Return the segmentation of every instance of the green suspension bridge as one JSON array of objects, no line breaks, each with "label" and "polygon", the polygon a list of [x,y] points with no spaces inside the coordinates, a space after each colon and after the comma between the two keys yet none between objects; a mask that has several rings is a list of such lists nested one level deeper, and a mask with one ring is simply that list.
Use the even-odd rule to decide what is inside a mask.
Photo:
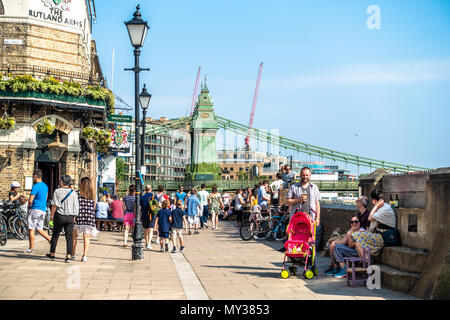
[{"label": "green suspension bridge", "polygon": [[[215,133],[220,129],[250,138],[260,142],[266,143],[299,153],[346,164],[354,165],[358,168],[369,168],[370,172],[376,169],[382,168],[391,173],[405,173],[429,171],[433,169],[418,166],[402,164],[350,154],[301,142],[245,125],[219,116],[214,114],[213,105],[206,83],[202,88],[193,115],[189,117],[182,117],[168,120],[159,124],[153,124],[146,127],[145,135],[163,134],[175,129],[188,128],[192,132],[200,132],[192,135],[194,141],[193,145],[195,150],[192,150],[193,155],[191,159],[192,163],[210,163],[212,167],[217,160],[215,146]],[[220,176],[209,175],[200,175],[198,179],[194,179],[195,185],[202,183],[209,185],[215,184],[220,188],[232,189],[249,186],[253,186],[256,181],[240,180],[220,180]],[[358,181],[314,181],[321,191],[358,191]],[[162,181],[156,182],[165,185],[167,189],[175,189],[180,185],[180,181]],[[204,136],[207,131],[214,131],[214,139],[203,142]],[[203,159],[205,153],[210,154],[214,153],[213,158]],[[210,149],[205,149],[204,145],[208,145]],[[215,171],[209,167],[208,172]]]}]

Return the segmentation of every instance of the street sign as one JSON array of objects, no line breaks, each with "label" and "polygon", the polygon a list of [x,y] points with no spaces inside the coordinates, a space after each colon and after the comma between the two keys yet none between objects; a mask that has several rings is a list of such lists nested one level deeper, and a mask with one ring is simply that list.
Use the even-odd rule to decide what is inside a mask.
[{"label": "street sign", "polygon": [[108,117],[108,121],[115,122],[132,122],[132,116],[122,115],[109,115]]}]

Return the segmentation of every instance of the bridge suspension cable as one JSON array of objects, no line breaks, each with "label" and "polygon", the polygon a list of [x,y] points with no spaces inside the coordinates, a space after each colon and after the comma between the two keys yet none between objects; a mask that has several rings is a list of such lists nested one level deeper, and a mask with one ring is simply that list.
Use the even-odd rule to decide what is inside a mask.
[{"label": "bridge suspension cable", "polygon": [[[258,141],[266,141],[270,140],[271,144],[280,147],[285,148],[285,151],[289,150],[303,153],[309,155],[310,162],[312,156],[316,156],[322,159],[329,159],[334,161],[345,162],[347,167],[350,164],[360,167],[370,168],[372,172],[372,167],[377,168],[383,168],[397,172],[427,171],[434,170],[430,168],[395,163],[382,160],[378,160],[354,155],[333,150],[297,141],[277,135],[274,135],[265,130],[256,129],[216,115],[218,126],[221,129],[228,130],[237,134],[247,136],[254,138]],[[184,127],[190,124],[191,117],[172,119],[163,123],[147,127],[146,134],[158,134]]]},{"label": "bridge suspension cable", "polygon": [[346,165],[350,164],[357,165],[364,167],[374,167],[383,168],[400,172],[423,171],[433,170],[430,168],[421,167],[410,165],[406,165],[363,157],[337,151],[312,145],[269,133],[255,128],[251,128],[247,126],[225,118],[218,116],[217,117],[219,127],[232,131],[238,134],[247,134],[250,136],[259,140],[266,141],[269,139],[273,143],[290,150],[302,152],[311,156],[316,156],[346,163]]}]

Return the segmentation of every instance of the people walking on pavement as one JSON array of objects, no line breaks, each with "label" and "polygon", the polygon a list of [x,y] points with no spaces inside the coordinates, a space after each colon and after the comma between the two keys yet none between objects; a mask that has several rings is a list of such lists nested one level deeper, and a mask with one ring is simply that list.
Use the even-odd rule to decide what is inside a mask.
[{"label": "people walking on pavement", "polygon": [[185,248],[183,242],[183,237],[182,233],[183,227],[183,223],[185,219],[185,213],[183,209],[183,203],[181,200],[177,200],[176,205],[176,209],[172,210],[171,214],[172,218],[171,227],[173,248],[171,252],[174,253],[177,253],[176,240],[178,236],[180,243],[180,252],[183,252]]},{"label": "people walking on pavement", "polygon": [[76,259],[76,253],[77,239],[79,234],[83,234],[84,244],[83,253],[81,261],[86,262],[87,260],[87,255],[90,243],[90,237],[96,237],[98,233],[95,221],[95,209],[96,205],[94,192],[91,180],[89,177],[85,177],[80,180],[79,190],[77,190],[79,206],[79,213],[75,220],[75,224],[73,232],[73,242],[72,259]]},{"label": "people walking on pavement", "polygon": [[218,226],[218,218],[219,214],[224,207],[220,193],[217,190],[217,186],[213,186],[211,194],[209,196],[209,200],[208,200],[210,208],[212,225],[212,230],[216,230]]},{"label": "people walking on pavement", "polygon": [[[298,211],[309,213],[312,219],[316,221],[316,248],[320,248],[323,227],[320,223],[320,192],[317,186],[310,181],[311,175],[311,170],[307,167],[301,168],[301,182],[295,183],[290,186],[286,196],[286,204],[291,207],[290,213],[291,217]],[[284,246],[281,250],[284,252]]]},{"label": "people walking on pavement", "polygon": [[242,221],[243,206],[245,203],[245,202],[242,195],[242,189],[237,189],[235,199],[234,211],[236,215],[236,220],[238,228],[241,225]]},{"label": "people walking on pavement", "polygon": [[57,244],[60,233],[64,228],[66,243],[66,255],[65,262],[70,264],[71,257],[73,250],[73,232],[75,220],[79,213],[79,204],[78,195],[70,186],[72,179],[68,174],[61,177],[60,184],[60,188],[56,189],[54,192],[51,203],[51,219],[54,223],[53,232],[51,240],[50,253],[45,255],[54,261]]},{"label": "people walking on pavement", "polygon": [[35,236],[35,229],[42,236],[43,236],[50,244],[51,240],[47,232],[43,230],[44,223],[46,215],[47,209],[48,187],[42,180],[43,173],[41,169],[36,169],[33,174],[33,178],[34,184],[31,191],[28,202],[28,207],[30,210],[28,217],[29,241],[29,247],[24,251],[27,253],[33,253],[34,248]]},{"label": "people walking on pavement", "polygon": [[198,192],[198,196],[200,200],[201,204],[203,208],[202,214],[200,218],[201,228],[205,227],[208,228],[208,224],[207,223],[209,210],[208,205],[208,200],[209,194],[206,190],[206,188],[205,184],[202,184],[201,187],[201,191]]},{"label": "people walking on pavement", "polygon": [[222,219],[224,220],[228,217],[228,213],[230,209],[230,201],[231,197],[230,196],[225,189],[222,194],[222,201],[224,206],[223,211],[223,215]]},{"label": "people walking on pavement", "polygon": [[182,209],[185,209],[185,199],[187,195],[186,194],[184,191],[184,190],[183,186],[180,186],[178,191],[175,195],[175,200],[178,201],[178,200],[182,201]]},{"label": "people walking on pavement", "polygon": [[191,235],[192,233],[190,228],[194,227],[194,234],[199,234],[198,230],[196,229],[199,227],[200,219],[200,213],[202,212],[203,208],[201,204],[200,200],[197,196],[197,190],[193,187],[191,191],[191,195],[188,199],[188,223],[189,229],[188,234]]},{"label": "people walking on pavement", "polygon": [[145,188],[145,194],[141,196],[140,200],[140,204],[142,212],[141,216],[142,224],[144,230],[144,234],[145,246],[147,249],[151,249],[150,240],[150,233],[151,225],[150,227],[151,222],[150,203],[151,199],[153,199],[152,187],[150,185],[146,185]]},{"label": "people walking on pavement", "polygon": [[149,199],[149,211],[151,218],[150,216],[149,231],[149,236],[148,240],[150,245],[146,247],[151,250],[151,243],[155,243],[157,241],[153,240],[154,230],[157,230],[158,225],[155,225],[155,218],[157,214],[160,209],[160,203],[155,193],[152,197],[153,198]]},{"label": "people walking on pavement", "polygon": [[136,189],[135,185],[130,185],[126,196],[124,196],[124,211],[125,211],[123,224],[125,229],[124,232],[124,240],[123,247],[127,247],[128,234],[131,226],[132,228],[136,222],[134,222],[135,218],[135,202],[136,194],[135,196]]},{"label": "people walking on pavement", "polygon": [[164,200],[162,204],[162,208],[158,213],[156,216],[156,220],[155,222],[158,226],[160,242],[160,251],[162,252],[167,251],[165,252],[169,251],[168,243],[169,241],[169,237],[170,223],[172,222],[171,211],[169,208],[170,203],[169,200]]}]

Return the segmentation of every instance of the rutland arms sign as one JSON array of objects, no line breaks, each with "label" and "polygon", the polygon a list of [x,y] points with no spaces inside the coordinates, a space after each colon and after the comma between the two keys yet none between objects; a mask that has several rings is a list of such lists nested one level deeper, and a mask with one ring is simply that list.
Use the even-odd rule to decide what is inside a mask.
[{"label": "rutland arms sign", "polygon": [[86,15],[86,8],[84,0],[32,0],[30,3],[30,7],[28,12],[28,16],[37,19],[82,29],[84,26]]}]

